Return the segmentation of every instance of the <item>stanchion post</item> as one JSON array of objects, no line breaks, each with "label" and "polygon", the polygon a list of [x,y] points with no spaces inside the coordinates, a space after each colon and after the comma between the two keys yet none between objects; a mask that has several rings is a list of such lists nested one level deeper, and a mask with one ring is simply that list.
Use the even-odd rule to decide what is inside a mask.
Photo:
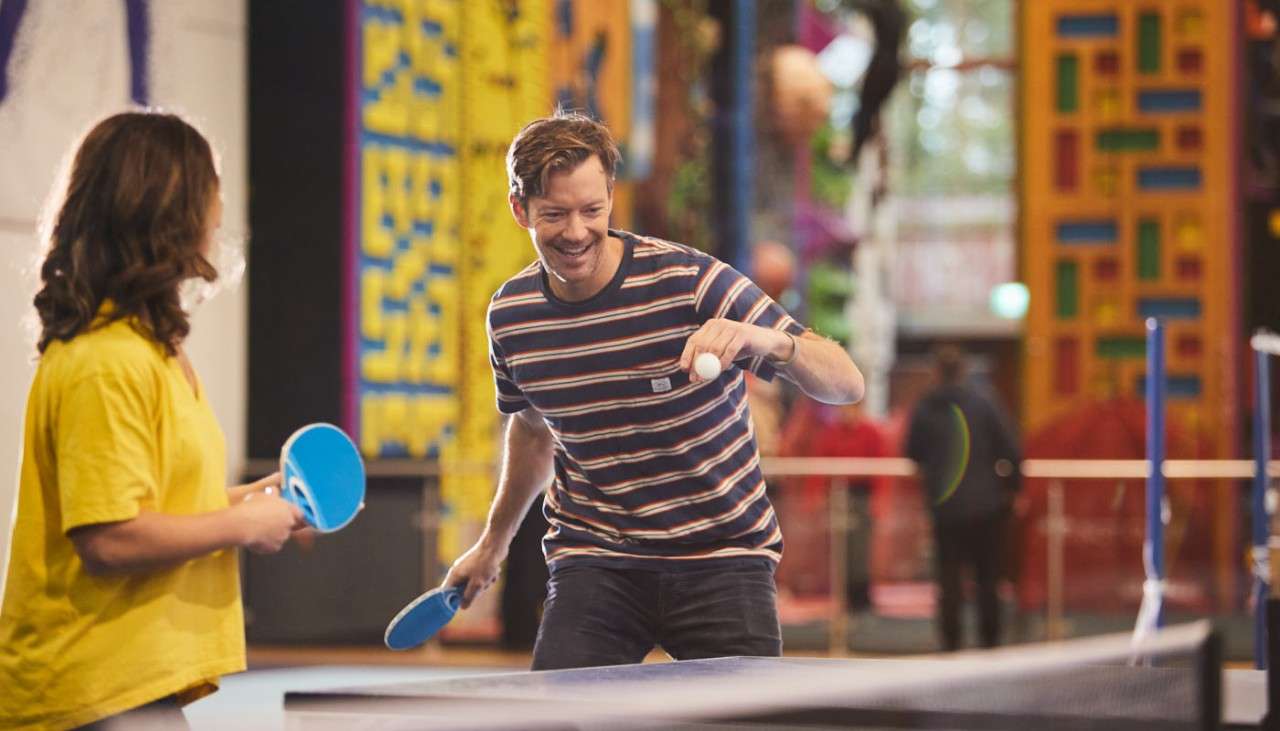
[{"label": "stanchion post", "polygon": [[829,589],[831,601],[828,643],[831,657],[842,657],[847,655],[849,650],[849,604],[846,590],[848,519],[848,478],[836,477],[832,481],[828,502],[830,532]]},{"label": "stanchion post", "polygon": [[1046,607],[1046,639],[1054,641],[1063,639],[1065,634],[1064,619],[1064,547],[1066,527],[1064,508],[1064,490],[1062,480],[1053,478],[1048,485],[1046,527],[1047,536]]}]

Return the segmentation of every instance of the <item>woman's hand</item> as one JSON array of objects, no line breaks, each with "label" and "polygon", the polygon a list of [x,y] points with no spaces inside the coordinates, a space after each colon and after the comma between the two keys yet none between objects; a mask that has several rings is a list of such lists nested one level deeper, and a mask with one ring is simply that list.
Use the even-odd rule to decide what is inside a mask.
[{"label": "woman's hand", "polygon": [[234,486],[227,488],[229,503],[233,506],[241,503],[250,496],[256,494],[279,494],[282,481],[282,474],[278,471],[251,483]]}]

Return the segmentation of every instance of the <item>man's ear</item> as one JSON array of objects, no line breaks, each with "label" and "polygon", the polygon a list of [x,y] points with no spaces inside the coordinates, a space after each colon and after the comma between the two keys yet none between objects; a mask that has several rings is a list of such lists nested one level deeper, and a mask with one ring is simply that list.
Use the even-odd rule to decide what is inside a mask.
[{"label": "man's ear", "polygon": [[516,195],[509,195],[509,205],[513,216],[520,227],[527,229],[531,227],[529,221],[528,213],[525,207]]}]

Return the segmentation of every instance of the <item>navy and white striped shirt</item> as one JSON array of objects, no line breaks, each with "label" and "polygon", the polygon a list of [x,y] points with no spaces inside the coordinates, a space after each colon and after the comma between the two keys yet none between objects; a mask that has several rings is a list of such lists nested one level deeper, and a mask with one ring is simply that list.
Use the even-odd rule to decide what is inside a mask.
[{"label": "navy and white striped shirt", "polygon": [[678,362],[687,340],[707,319],[721,317],[801,334],[805,329],[747,278],[717,259],[685,246],[619,231],[609,232],[624,242],[624,253],[616,275],[597,295],[580,302],[563,302],[553,294],[538,260],[503,284],[490,302],[488,317],[491,363],[496,377],[498,410],[511,415],[531,406],[544,418],[553,435],[555,479],[543,505],[551,527],[542,543],[552,569],[579,562],[627,568],[673,568],[708,559],[779,560],[783,542],[776,517],[768,500],[746,398],[744,368],[770,380],[775,370],[761,357],[743,358],[713,381],[691,383]]}]

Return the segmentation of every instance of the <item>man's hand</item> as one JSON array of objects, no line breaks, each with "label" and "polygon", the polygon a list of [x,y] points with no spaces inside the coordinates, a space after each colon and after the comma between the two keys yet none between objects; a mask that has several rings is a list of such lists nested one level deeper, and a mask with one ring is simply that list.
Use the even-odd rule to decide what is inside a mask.
[{"label": "man's hand", "polygon": [[679,362],[680,368],[689,373],[691,383],[702,380],[692,368],[694,360],[700,353],[708,352],[720,358],[721,370],[725,370],[740,357],[766,356],[776,360],[790,360],[795,339],[782,331],[727,319],[712,319],[705,322],[687,341]]},{"label": "man's hand", "polygon": [[506,555],[506,548],[499,550],[489,545],[485,538],[481,539],[454,562],[441,585],[443,587],[464,586],[461,608],[468,608],[477,596],[496,582],[500,572],[500,566]]}]

